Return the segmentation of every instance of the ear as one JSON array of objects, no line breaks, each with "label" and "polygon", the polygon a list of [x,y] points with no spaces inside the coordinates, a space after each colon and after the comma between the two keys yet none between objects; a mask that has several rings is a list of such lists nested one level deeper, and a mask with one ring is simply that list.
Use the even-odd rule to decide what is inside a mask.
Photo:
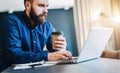
[{"label": "ear", "polygon": [[26,0],[25,5],[26,10],[30,10],[31,8],[31,4],[28,0],[27,2]]}]

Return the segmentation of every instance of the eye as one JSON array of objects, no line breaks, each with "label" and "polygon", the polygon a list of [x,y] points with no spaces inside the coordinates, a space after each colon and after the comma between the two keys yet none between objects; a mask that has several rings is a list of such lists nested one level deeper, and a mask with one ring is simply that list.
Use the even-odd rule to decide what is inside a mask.
[{"label": "eye", "polygon": [[44,7],[46,5],[41,4],[37,5],[40,7]]},{"label": "eye", "polygon": [[42,4],[38,4],[39,7],[48,7],[49,5]]},{"label": "eye", "polygon": [[47,8],[49,5],[46,5]]}]

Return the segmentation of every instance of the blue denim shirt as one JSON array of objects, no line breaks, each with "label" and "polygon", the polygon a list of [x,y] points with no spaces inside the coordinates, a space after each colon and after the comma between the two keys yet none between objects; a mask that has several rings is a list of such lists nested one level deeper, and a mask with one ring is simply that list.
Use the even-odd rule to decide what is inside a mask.
[{"label": "blue denim shirt", "polygon": [[[51,39],[52,35],[51,34],[53,30],[54,29],[52,25],[47,21],[43,24],[36,24],[37,26],[33,28],[30,27],[31,23],[26,14],[24,13],[26,12],[18,12],[20,13],[15,13],[7,16],[3,22],[2,26],[1,24],[0,27],[0,40],[2,41],[1,44],[3,51],[3,56],[4,54],[3,60],[9,64],[18,63],[25,63],[38,61],[43,60],[48,60],[47,58],[48,56],[48,51],[49,51],[49,52],[53,52],[56,50],[52,49],[52,37]],[[43,49],[45,46],[46,44],[47,49],[49,50],[44,52]]]}]

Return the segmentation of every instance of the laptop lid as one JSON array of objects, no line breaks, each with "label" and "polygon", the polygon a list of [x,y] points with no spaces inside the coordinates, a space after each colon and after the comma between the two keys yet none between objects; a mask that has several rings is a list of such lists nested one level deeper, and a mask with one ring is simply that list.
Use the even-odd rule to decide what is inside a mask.
[{"label": "laptop lid", "polygon": [[113,29],[114,28],[94,28],[96,27],[92,28],[90,33],[89,34],[88,38],[84,44],[84,45],[80,54],[79,55],[78,60],[77,58],[77,63],[80,62],[81,62],[93,59],[98,58],[100,57],[105,47],[105,46],[107,43],[112,33]]}]

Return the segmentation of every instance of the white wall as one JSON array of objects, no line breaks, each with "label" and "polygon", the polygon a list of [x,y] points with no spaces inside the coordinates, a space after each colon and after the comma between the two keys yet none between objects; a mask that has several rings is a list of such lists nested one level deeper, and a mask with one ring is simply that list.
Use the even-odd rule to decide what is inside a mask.
[{"label": "white wall", "polygon": [[[0,0],[0,12],[8,11],[12,12],[13,11],[19,11],[24,10],[24,5],[23,1],[25,0]],[[74,0],[49,0],[50,5],[49,8],[49,9],[53,9],[64,8],[66,9],[73,6],[74,2]]]}]

